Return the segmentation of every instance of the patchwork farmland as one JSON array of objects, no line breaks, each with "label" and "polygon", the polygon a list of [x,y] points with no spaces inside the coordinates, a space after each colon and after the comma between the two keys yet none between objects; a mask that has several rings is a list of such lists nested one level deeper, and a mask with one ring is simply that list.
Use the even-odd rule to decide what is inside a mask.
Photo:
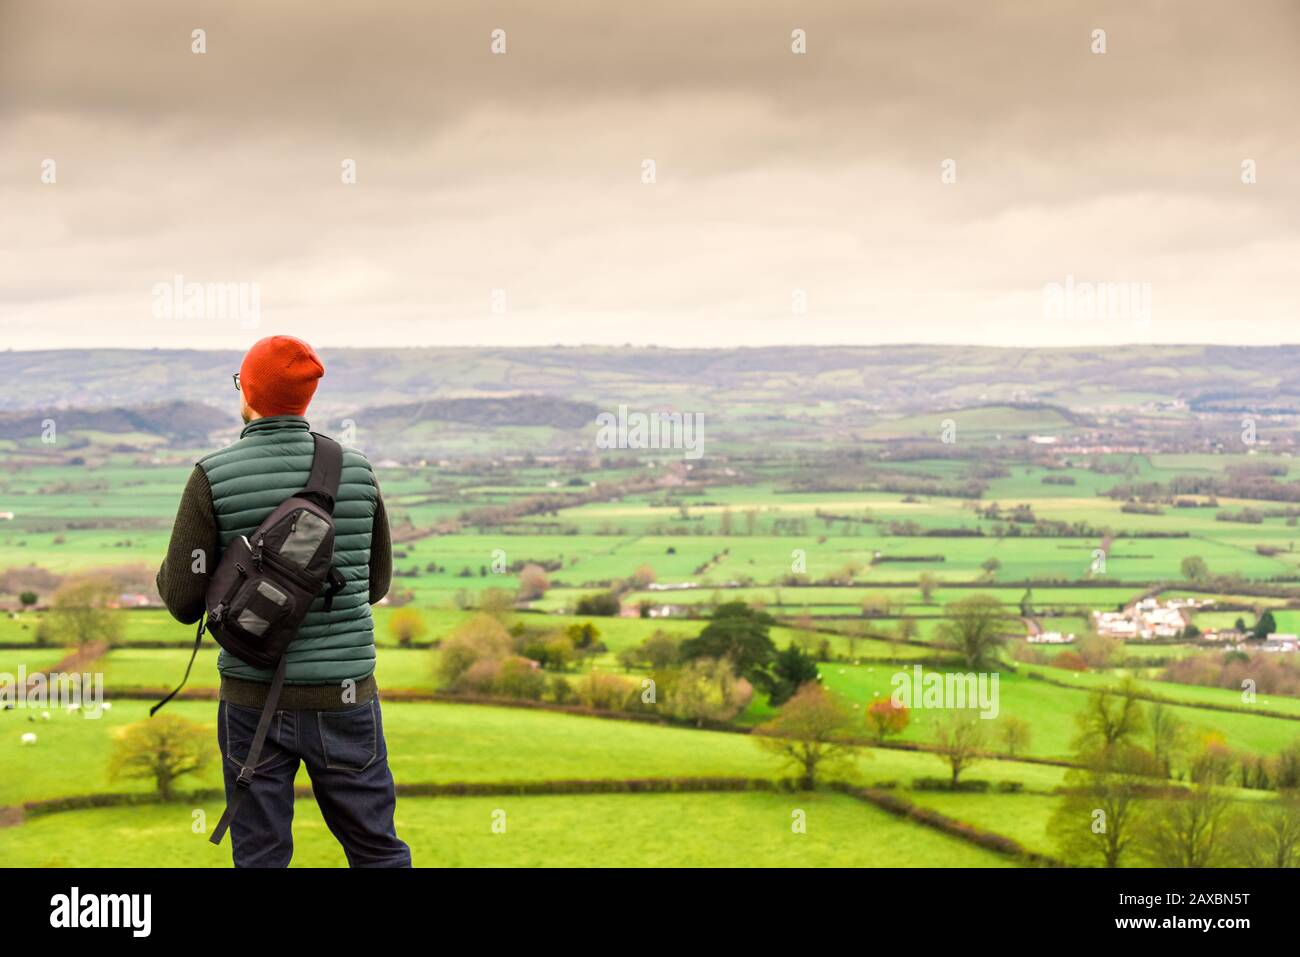
[{"label": "patchwork farmland", "polygon": [[[1291,419],[1280,417],[1268,445],[1233,445],[1231,415],[1149,419],[1154,397],[1118,409],[1094,395],[1057,404],[972,403],[930,413],[906,397],[885,409],[833,412],[788,393],[747,394],[733,386],[726,416],[697,462],[660,451],[593,449],[591,427],[424,421],[368,436],[361,413],[358,444],[374,459],[394,531],[394,585],[375,613],[385,730],[399,797],[397,822],[419,865],[820,866],[1295,865],[1267,836],[1275,821],[1300,820],[1293,797],[1300,784],[1300,552],[1300,473],[1291,456]],[[52,443],[14,418],[0,438],[0,670],[9,680],[0,729],[0,864],[229,866],[193,824],[220,812],[221,756],[212,754],[165,789],[121,760],[151,703],[181,678],[194,632],[161,610],[152,580],[192,461],[232,435],[218,411],[210,434],[169,434],[165,420],[114,432],[69,409]],[[1129,850],[1113,862],[1088,826],[1099,791],[1120,781],[1144,810]],[[216,651],[208,639],[172,715],[215,738]],[[105,707],[27,706],[35,675],[66,672],[100,675]],[[295,819],[296,865],[334,866],[345,862],[309,798]],[[1152,638],[1117,639],[1097,622],[1139,616],[1142,602],[1169,611],[1173,632]],[[1213,814],[1221,836],[1211,847],[1170,847],[1171,823],[1188,814]],[[985,711],[921,693],[967,674],[997,689]],[[1126,750],[1123,766],[1098,765],[1098,734]],[[608,386],[589,377],[574,398],[604,409]],[[783,745],[812,740],[819,754],[812,773]],[[956,442],[942,440],[943,421],[955,422]]]}]

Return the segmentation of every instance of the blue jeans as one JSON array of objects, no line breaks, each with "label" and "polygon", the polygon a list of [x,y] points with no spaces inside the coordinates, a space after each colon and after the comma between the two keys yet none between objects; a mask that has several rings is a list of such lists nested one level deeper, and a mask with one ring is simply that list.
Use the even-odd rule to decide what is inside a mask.
[{"label": "blue jeans", "polygon": [[[235,867],[287,867],[293,854],[294,781],[301,761],[306,764],[314,795],[327,825],[342,846],[351,867],[411,867],[410,849],[394,833],[395,788],[388,762],[378,698],[340,711],[278,711],[274,714],[252,783],[230,827]],[[221,700],[218,711],[218,737],[223,759],[223,774],[227,801],[233,794],[242,761],[248,754],[261,711]]]}]

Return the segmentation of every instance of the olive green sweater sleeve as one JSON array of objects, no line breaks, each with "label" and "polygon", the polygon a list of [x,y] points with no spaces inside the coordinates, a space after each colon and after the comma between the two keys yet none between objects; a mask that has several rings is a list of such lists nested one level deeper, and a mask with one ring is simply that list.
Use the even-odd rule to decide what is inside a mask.
[{"label": "olive green sweater sleeve", "polygon": [[219,556],[220,540],[213,510],[211,491],[206,474],[201,467],[195,466],[182,494],[166,556],[157,575],[156,582],[159,593],[167,609],[179,621],[187,624],[197,622],[204,612],[206,589]]},{"label": "olive green sweater sleeve", "polygon": [[373,520],[371,546],[369,564],[369,603],[374,604],[382,599],[387,593],[391,585],[392,571],[392,558],[391,535],[384,502],[381,495],[377,497],[376,509]]}]

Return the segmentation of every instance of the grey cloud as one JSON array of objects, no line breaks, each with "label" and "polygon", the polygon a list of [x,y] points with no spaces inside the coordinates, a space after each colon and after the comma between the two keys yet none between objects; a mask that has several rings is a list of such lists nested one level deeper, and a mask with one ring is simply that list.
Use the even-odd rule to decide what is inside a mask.
[{"label": "grey cloud", "polygon": [[[194,280],[261,282],[268,318],[333,344],[355,343],[357,322],[385,342],[857,342],[911,340],[1062,343],[1132,338],[1250,340],[1293,338],[1300,143],[1292,100],[1300,78],[1300,7],[1288,1],[1223,2],[777,3],[417,3],[230,2],[189,6],[146,0],[109,4],[0,2],[0,218],[0,341],[20,346],[104,343],[239,346],[249,335],[221,324],[162,324],[146,317],[149,287],[179,272]],[[1050,325],[1038,315],[1042,285],[1064,277],[1149,280],[1156,288],[1157,319],[1148,330]],[[806,288],[813,309],[798,322],[788,314],[791,288]],[[1236,171],[1246,156],[1259,161],[1260,184],[1244,188]],[[59,161],[59,185],[41,186],[37,166],[47,155]],[[494,317],[486,309],[491,289],[508,290],[510,312]],[[509,54],[488,54],[489,30],[508,29]],[[659,183],[641,186],[638,165],[647,156],[659,163]],[[340,186],[339,161],[357,159],[360,185]],[[939,160],[957,159],[958,185],[938,185]],[[809,56],[789,54],[789,31],[808,30]],[[1109,53],[1087,52],[1092,28],[1107,29]],[[208,30],[208,54],[189,53],[192,28]]]}]

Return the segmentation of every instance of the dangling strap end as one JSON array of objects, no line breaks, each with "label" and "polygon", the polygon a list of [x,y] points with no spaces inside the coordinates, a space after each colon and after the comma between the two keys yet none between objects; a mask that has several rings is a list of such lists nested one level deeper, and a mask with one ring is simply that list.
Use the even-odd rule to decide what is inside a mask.
[{"label": "dangling strap end", "polygon": [[201,615],[197,625],[193,651],[183,677],[181,683],[148,711],[151,719],[157,712],[180,692],[187,682],[195,659],[201,643],[204,626],[203,618]]}]

